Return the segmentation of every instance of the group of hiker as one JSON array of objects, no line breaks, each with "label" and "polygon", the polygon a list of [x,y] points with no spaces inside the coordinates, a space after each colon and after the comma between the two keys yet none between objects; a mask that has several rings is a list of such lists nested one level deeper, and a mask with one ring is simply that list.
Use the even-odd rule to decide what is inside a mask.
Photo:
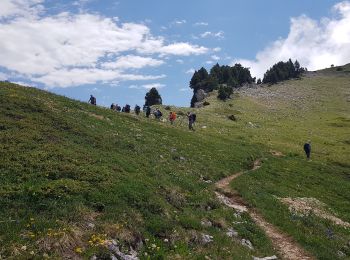
[{"label": "group of hiker", "polygon": [[[130,113],[131,109],[130,105],[126,104],[122,109],[118,104],[111,103],[110,109],[115,110],[113,111],[121,112]],[[188,120],[188,124],[189,130],[195,131],[193,126],[194,126],[196,119],[196,114],[192,112],[188,112],[186,115]],[[303,146],[307,159],[310,160],[311,152],[311,141],[307,141]],[[170,111],[168,119],[171,124],[172,125],[173,125],[177,118],[177,116],[176,112],[172,111]],[[163,114],[158,107],[153,112],[155,119],[160,120],[162,119]],[[151,114],[152,110],[153,109],[149,106],[144,105],[143,109],[143,113],[144,111],[146,117],[149,118]],[[137,116],[141,113],[141,108],[138,104],[134,107],[134,111]],[[93,105],[96,105],[96,98],[92,95],[90,95],[89,103]]]},{"label": "group of hiker", "polygon": [[[149,118],[151,114],[153,114],[154,118],[158,120],[162,120],[163,114],[159,108],[155,108],[152,113],[152,107],[144,105],[143,108],[143,112],[144,112],[146,117]],[[112,103],[110,107],[111,110],[119,112],[130,113],[131,111],[131,107],[128,103],[123,107],[119,106],[118,104]],[[188,120],[188,124],[189,130],[195,131],[194,126],[196,119],[196,114],[189,111],[186,115]],[[168,119],[171,125],[174,125],[175,121],[177,120],[177,116],[176,112],[170,110],[169,114]],[[141,108],[139,105],[135,105],[134,109],[134,113],[138,116],[141,112]],[[96,105],[96,98],[92,95],[90,95],[89,103],[93,105]]]}]

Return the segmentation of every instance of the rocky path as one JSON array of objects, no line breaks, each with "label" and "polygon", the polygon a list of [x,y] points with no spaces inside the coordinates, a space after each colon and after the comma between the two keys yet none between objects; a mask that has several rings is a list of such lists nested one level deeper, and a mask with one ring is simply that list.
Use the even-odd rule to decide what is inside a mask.
[{"label": "rocky path", "polygon": [[[218,199],[222,202],[227,206],[236,210],[240,212],[247,212],[260,228],[262,228],[270,239],[275,249],[282,258],[282,259],[293,260],[307,260],[316,259],[308,253],[289,236],[281,231],[270,223],[265,220],[255,209],[250,207],[246,204],[241,196],[235,191],[230,188],[229,184],[235,179],[246,172],[240,172],[233,175],[223,179],[217,182],[216,185],[217,191],[215,192]],[[261,167],[261,161],[257,159],[254,163],[253,168],[249,171],[254,171]]]}]

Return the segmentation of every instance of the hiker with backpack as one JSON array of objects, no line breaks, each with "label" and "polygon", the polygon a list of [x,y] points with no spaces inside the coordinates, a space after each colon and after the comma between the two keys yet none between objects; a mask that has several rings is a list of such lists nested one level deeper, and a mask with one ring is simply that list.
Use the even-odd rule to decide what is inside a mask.
[{"label": "hiker with backpack", "polygon": [[136,105],[134,109],[135,114],[138,115],[140,114],[141,107],[137,105]]},{"label": "hiker with backpack", "polygon": [[195,128],[194,130],[193,126],[196,120],[196,114],[194,113],[188,112],[187,114],[189,126],[189,130],[195,131]]},{"label": "hiker with backpack", "polygon": [[156,119],[160,120],[162,116],[162,112],[157,108],[154,112],[154,115]]},{"label": "hiker with backpack", "polygon": [[130,105],[126,104],[124,108],[125,108],[124,111],[126,113],[130,113],[131,107],[130,109]]},{"label": "hiker with backpack", "polygon": [[145,113],[147,118],[149,118],[149,117],[151,113],[151,107],[150,106],[146,106],[145,109],[146,112]]},{"label": "hiker with backpack", "polygon": [[117,112],[121,112],[122,108],[117,104],[116,105],[116,110]]},{"label": "hiker with backpack", "polygon": [[304,144],[304,150],[308,160],[310,160],[311,152],[311,141],[308,141],[308,142]]},{"label": "hiker with backpack", "polygon": [[90,95],[90,98],[88,102],[91,104],[96,106],[96,98],[92,95]]},{"label": "hiker with backpack", "polygon": [[175,121],[177,116],[176,113],[171,111],[169,115],[169,120],[172,126],[174,124],[174,120]]},{"label": "hiker with backpack", "polygon": [[112,103],[110,107],[111,110],[116,110],[116,107],[114,103]]}]

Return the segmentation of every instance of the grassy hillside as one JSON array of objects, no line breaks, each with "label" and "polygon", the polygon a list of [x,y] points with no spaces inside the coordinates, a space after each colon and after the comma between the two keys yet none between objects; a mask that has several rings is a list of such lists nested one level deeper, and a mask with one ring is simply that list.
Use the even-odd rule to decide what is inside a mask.
[{"label": "grassy hillside", "polygon": [[[350,223],[350,101],[350,78],[347,66],[341,71],[333,69],[308,74],[301,80],[286,81],[278,85],[239,90],[228,102],[218,102],[215,93],[208,98],[210,105],[196,111],[198,120],[195,132],[187,131],[185,120],[179,118],[176,126],[146,118],[116,113],[109,110],[92,106],[31,88],[27,88],[8,83],[0,83],[0,209],[0,258],[61,257],[77,257],[88,258],[95,254],[102,258],[107,252],[102,242],[114,239],[127,251],[130,246],[138,249],[139,257],[147,259],[177,258],[250,259],[254,256],[264,256],[276,254],[263,232],[244,214],[237,214],[220,204],[215,197],[213,182],[240,170],[249,168],[255,158],[262,158],[263,166],[258,170],[240,177],[231,185],[268,220],[293,237],[307,250],[320,259],[341,259],[349,255],[350,230],[311,212],[304,213],[292,212],[282,202],[282,198],[316,198],[329,213]],[[303,142],[312,140],[312,161],[306,162],[302,149]],[[249,239],[254,247],[253,252],[240,244],[242,238]],[[240,237],[233,239],[225,235],[229,228],[237,230]],[[203,235],[213,235],[213,242],[203,242]],[[234,114],[238,121],[229,121],[228,116]],[[187,112],[185,108],[173,108],[177,111]]]},{"label": "grassy hillside", "polygon": [[[32,254],[39,257],[45,254],[54,257],[89,257],[95,254],[104,255],[103,240],[117,239],[127,250],[129,246],[138,247],[143,258],[187,258],[211,256],[223,259],[230,258],[251,259],[251,254],[263,256],[273,253],[270,244],[247,216],[242,216],[245,223],[236,225],[242,237],[251,240],[256,250],[252,252],[226,236],[227,229],[234,226],[234,222],[243,220],[224,207],[215,199],[212,184],[204,182],[202,178],[215,180],[249,166],[250,161],[260,154],[258,146],[249,146],[245,140],[232,140],[219,136],[212,136],[208,138],[204,135],[188,132],[185,127],[173,128],[152,120],[141,119],[132,115],[118,114],[109,110],[92,106],[31,88],[27,88],[7,83],[1,83],[0,91],[1,103],[0,132],[1,144],[0,233],[1,248],[0,255],[4,258],[28,258]],[[202,235],[213,235],[214,241],[206,245],[202,240]],[[205,227],[200,221],[210,221],[213,226]],[[232,152],[232,146],[242,148]]]}]

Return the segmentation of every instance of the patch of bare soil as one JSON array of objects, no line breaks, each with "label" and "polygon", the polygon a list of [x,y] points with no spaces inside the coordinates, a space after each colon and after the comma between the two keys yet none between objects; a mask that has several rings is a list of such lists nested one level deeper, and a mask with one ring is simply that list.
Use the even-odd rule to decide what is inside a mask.
[{"label": "patch of bare soil", "polygon": [[278,157],[284,157],[285,156],[282,152],[274,150],[270,150],[270,152],[273,156]]},{"label": "patch of bare soil", "polygon": [[92,113],[89,113],[89,115],[96,118],[100,120],[104,120],[104,117],[103,116]]},{"label": "patch of bare soil", "polygon": [[339,225],[345,227],[350,227],[350,223],[344,221],[330,213],[326,208],[326,204],[320,201],[315,198],[290,198],[286,197],[288,198],[279,198],[281,202],[282,202],[287,205],[288,205],[290,211],[295,213],[299,215],[307,215],[311,213],[321,218],[323,218],[331,221],[337,225]]},{"label": "patch of bare soil", "polygon": [[[273,244],[275,249],[283,259],[294,260],[300,260],[315,259],[308,253],[289,236],[280,231],[279,229],[268,222],[254,209],[247,206],[242,197],[236,192],[231,189],[229,185],[232,181],[243,174],[245,172],[240,172],[225,178],[221,180],[216,183],[216,187],[217,191],[215,193],[218,199],[227,206],[236,210],[240,212],[248,212],[251,217],[256,223],[259,227],[263,229],[266,234],[271,240]],[[249,171],[254,171],[261,167],[261,160],[256,160],[253,165],[252,169]]]}]

